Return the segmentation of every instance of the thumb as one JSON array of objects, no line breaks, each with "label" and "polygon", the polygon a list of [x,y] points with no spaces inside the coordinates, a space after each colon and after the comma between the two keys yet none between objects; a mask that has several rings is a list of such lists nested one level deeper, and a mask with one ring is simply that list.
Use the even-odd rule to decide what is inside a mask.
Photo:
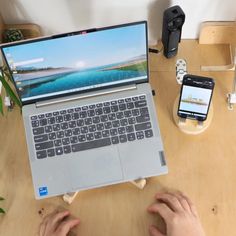
[{"label": "thumb", "polygon": [[152,225],[152,226],[149,227],[149,230],[150,236],[167,236],[163,234],[156,228],[156,227]]}]

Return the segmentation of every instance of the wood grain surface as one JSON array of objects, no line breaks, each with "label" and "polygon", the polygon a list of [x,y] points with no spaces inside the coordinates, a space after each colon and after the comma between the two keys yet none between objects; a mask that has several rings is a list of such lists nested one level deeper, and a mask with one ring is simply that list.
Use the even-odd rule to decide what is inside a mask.
[{"label": "wood grain surface", "polygon": [[[200,72],[200,65],[227,63],[229,54],[222,45],[215,46],[198,45],[196,40],[183,40],[180,46],[178,57],[167,60],[160,54],[150,54],[150,81],[152,86],[156,91],[155,102],[169,169],[168,175],[148,179],[146,186],[143,191],[128,183],[80,192],[71,206],[64,203],[61,197],[56,197],[43,200],[35,200],[34,196],[23,125],[20,111],[17,109],[0,118],[0,193],[6,200],[0,203],[6,211],[6,215],[0,215],[0,235],[7,236],[32,236],[37,235],[38,228],[43,216],[57,208],[69,209],[73,215],[81,218],[81,225],[70,235],[89,236],[148,236],[148,224],[154,224],[165,227],[160,217],[148,214],[146,210],[149,205],[154,202],[154,193],[169,190],[180,190],[186,193],[196,204],[204,227],[208,236],[235,235],[236,203],[235,205],[236,191],[236,108],[232,111],[227,110],[226,95],[231,89],[233,78],[233,72]],[[214,115],[211,125],[204,133],[194,136],[182,133],[174,123],[172,114],[174,101],[179,92],[180,88],[175,79],[175,63],[178,58],[184,58],[188,64],[188,72],[193,74],[212,77],[216,82],[213,98],[214,108]]]}]

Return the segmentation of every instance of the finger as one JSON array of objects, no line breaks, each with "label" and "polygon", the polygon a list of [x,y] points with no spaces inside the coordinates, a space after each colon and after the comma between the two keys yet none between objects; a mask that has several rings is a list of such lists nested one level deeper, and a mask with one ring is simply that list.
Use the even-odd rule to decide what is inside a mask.
[{"label": "finger", "polygon": [[65,217],[69,215],[69,211],[59,212],[56,210],[54,211],[45,218],[45,232],[49,233],[50,232],[55,232],[59,222],[61,220]]},{"label": "finger", "polygon": [[80,220],[78,219],[69,219],[65,221],[64,221],[61,223],[56,231],[59,235],[67,235],[71,229],[78,225],[80,222]]},{"label": "finger", "polygon": [[43,236],[45,233],[46,225],[43,223],[41,223],[39,227],[39,236]]},{"label": "finger", "polygon": [[193,213],[194,216],[198,217],[198,213],[196,208],[192,201],[184,194],[182,192],[181,194],[185,199],[187,201],[192,213]]},{"label": "finger", "polygon": [[55,225],[69,215],[71,213],[68,211],[62,211],[64,212],[60,212],[56,214],[52,219],[51,217],[51,222],[49,222],[53,225]]},{"label": "finger", "polygon": [[148,208],[148,210],[149,212],[154,213],[159,213],[162,218],[167,222],[174,216],[174,212],[164,203],[156,203],[152,205]]},{"label": "finger", "polygon": [[159,200],[164,201],[173,211],[178,212],[182,211],[183,209],[183,208],[179,201],[177,197],[171,194],[167,193],[160,193],[156,195],[156,199]]},{"label": "finger", "polygon": [[181,192],[178,192],[174,193],[169,193],[171,194],[177,198],[181,205],[184,210],[190,213],[192,213],[191,210],[190,206],[188,202]]},{"label": "finger", "polygon": [[149,232],[151,236],[166,236],[160,232],[155,226],[150,226],[149,228]]}]

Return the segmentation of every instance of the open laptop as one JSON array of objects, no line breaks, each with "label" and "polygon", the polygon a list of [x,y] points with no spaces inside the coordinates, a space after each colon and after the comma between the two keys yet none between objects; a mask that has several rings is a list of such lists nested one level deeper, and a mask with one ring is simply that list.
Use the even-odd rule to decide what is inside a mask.
[{"label": "open laptop", "polygon": [[63,34],[1,45],[1,50],[8,66],[23,105],[22,112],[36,199],[60,195],[66,193],[124,182],[164,174],[168,171],[164,155],[162,142],[149,81],[148,64],[147,29],[147,21],[138,22],[97,29],[93,29]]}]

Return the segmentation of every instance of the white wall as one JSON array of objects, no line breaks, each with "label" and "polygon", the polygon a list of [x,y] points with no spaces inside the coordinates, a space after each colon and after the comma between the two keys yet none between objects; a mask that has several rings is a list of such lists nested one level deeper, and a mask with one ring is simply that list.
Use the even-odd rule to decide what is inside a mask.
[{"label": "white wall", "polygon": [[107,0],[0,0],[0,11],[6,23],[23,23],[30,22],[39,24],[42,27],[44,34],[51,34],[70,31],[103,26],[147,19],[149,23],[149,35],[150,43],[154,43],[161,35],[162,16],[164,9],[170,6],[179,4],[186,14],[186,21],[183,28],[182,38],[197,38],[199,27],[201,22],[215,20],[215,21],[230,20],[236,20],[236,7],[235,0],[198,0],[193,1],[189,0]]}]

